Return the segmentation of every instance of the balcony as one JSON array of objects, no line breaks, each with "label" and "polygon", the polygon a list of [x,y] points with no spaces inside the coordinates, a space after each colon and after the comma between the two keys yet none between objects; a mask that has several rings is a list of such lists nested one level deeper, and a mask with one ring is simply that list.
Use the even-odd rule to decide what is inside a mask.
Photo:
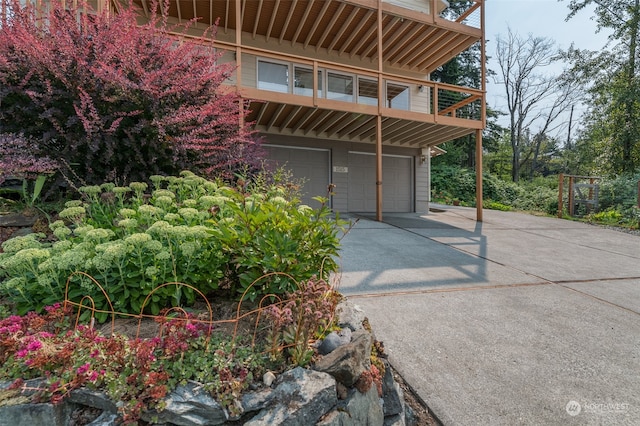
[{"label": "balcony", "polygon": [[[363,70],[320,61],[304,61],[303,57],[293,61],[289,56],[272,54],[267,56],[244,52],[242,58],[242,68],[239,86],[236,74],[230,84],[237,84],[244,98],[251,100],[249,120],[255,123],[256,129],[262,132],[370,143],[375,141],[376,118],[379,113],[383,116],[383,137],[385,145],[395,145],[407,147],[421,147],[432,146],[470,133],[482,127],[482,91],[396,75],[383,77],[379,85],[376,73],[367,73]],[[230,53],[222,57],[232,58],[234,54]]]},{"label": "balcony", "polygon": [[[177,22],[185,22],[197,17],[199,21],[195,28],[204,29],[217,22],[219,26],[219,40],[237,44],[246,44],[246,40],[260,39],[281,46],[288,45],[300,50],[335,54],[342,58],[375,61],[378,57],[378,0],[193,0],[189,1],[171,0],[168,13]],[[382,4],[382,57],[386,65],[422,74],[427,74],[479,41],[482,36],[479,17],[480,0],[474,0],[467,11],[454,20],[428,13],[434,3],[437,10],[442,11],[445,4],[442,0],[384,0]],[[133,0],[146,14],[150,10],[149,0]],[[242,23],[243,40],[234,39],[239,19]]]},{"label": "balcony", "polygon": [[[383,144],[410,147],[433,146],[471,133],[483,126],[483,91],[428,81],[429,73],[483,39],[480,18],[482,0],[473,0],[466,11],[453,20],[447,13],[430,14],[430,10],[444,11],[445,3],[441,0],[344,0],[170,0],[168,13],[176,23],[184,23],[196,17],[200,20],[192,27],[188,36],[198,38],[209,25],[218,21],[217,49],[228,52],[221,59],[239,66],[230,84],[235,85],[243,97],[250,100],[250,114],[248,118],[260,132],[371,143],[376,141],[377,116],[382,116]],[[149,0],[134,0],[145,14],[149,11]]]}]

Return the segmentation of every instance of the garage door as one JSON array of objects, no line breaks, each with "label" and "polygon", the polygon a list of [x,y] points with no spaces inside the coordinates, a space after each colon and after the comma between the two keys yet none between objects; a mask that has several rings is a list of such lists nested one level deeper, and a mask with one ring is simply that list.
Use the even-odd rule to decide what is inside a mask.
[{"label": "garage door", "polygon": [[301,191],[302,195],[302,203],[317,208],[320,204],[311,198],[318,196],[326,197],[328,184],[330,183],[330,150],[285,147],[269,145],[262,145],[267,151],[267,157],[277,165],[282,166],[291,171],[294,178],[305,180],[304,185]]},{"label": "garage door", "polygon": [[[413,204],[412,158],[399,156],[383,156],[383,212],[413,212]],[[354,212],[376,212],[376,160],[375,155],[353,152],[349,152],[349,191],[348,210]]]}]

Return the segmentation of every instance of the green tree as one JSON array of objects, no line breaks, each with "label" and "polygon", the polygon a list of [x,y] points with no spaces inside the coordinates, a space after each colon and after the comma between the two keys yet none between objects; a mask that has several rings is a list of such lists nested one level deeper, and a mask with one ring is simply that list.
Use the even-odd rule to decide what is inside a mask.
[{"label": "green tree", "polygon": [[598,31],[605,29],[611,30],[608,45],[599,52],[580,50],[572,47],[562,55],[572,63],[571,78],[583,84],[588,94],[590,109],[583,119],[586,124],[581,137],[582,143],[591,143],[595,147],[603,149],[606,159],[604,171],[611,173],[631,173],[640,166],[640,146],[638,142],[640,135],[640,85],[638,65],[638,45],[640,34],[640,0],[622,0],[615,2],[600,0],[569,0],[569,20],[589,6],[594,6],[594,15]]}]

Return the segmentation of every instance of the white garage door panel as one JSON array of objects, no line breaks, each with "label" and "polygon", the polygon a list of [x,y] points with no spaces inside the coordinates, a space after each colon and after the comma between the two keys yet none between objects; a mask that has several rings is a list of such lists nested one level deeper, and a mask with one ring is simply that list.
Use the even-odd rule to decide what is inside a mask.
[{"label": "white garage door panel", "polygon": [[303,188],[301,189],[302,197],[302,203],[316,208],[321,205],[311,198],[318,196],[326,197],[327,191],[327,187],[330,182],[330,152],[327,150],[316,150],[296,148],[281,147],[262,145],[267,151],[267,157],[278,165],[282,166],[291,171],[294,178],[305,180]]},{"label": "white garage door panel", "polygon": [[[413,197],[412,172],[411,165],[413,160],[409,157],[399,157],[383,156],[383,212],[413,212]],[[348,210],[355,212],[376,212],[376,163],[374,155],[355,153],[349,153],[349,191]]]}]

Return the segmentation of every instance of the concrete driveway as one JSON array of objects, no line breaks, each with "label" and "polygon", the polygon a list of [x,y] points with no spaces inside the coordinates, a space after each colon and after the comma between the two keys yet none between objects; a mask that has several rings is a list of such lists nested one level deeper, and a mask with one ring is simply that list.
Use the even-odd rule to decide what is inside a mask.
[{"label": "concrete driveway", "polygon": [[570,221],[508,212],[484,211],[484,223],[475,223],[475,209],[442,206],[442,210],[428,214],[386,214],[383,224],[363,217],[343,239],[340,291],[364,310],[379,340],[383,341],[392,364],[445,425],[640,425],[640,237]]}]

